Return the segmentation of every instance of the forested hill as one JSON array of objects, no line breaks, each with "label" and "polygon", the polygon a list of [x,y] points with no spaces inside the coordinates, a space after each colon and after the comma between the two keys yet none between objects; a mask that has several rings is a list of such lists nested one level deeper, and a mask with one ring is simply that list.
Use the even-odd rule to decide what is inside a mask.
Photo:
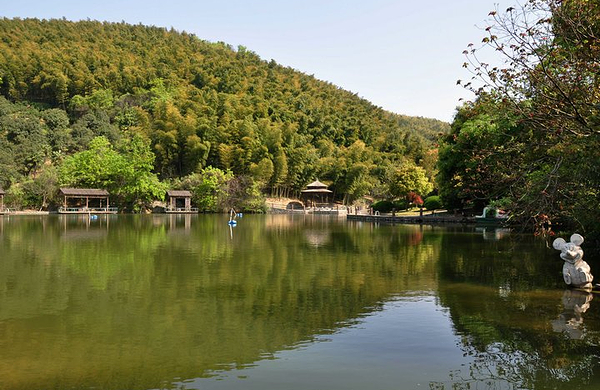
[{"label": "forested hill", "polygon": [[[149,143],[156,157],[154,168],[162,181],[183,177],[205,166],[229,169],[236,175],[248,175],[262,182],[265,188],[297,190],[316,177],[331,184],[336,191],[359,196],[385,182],[386,170],[405,158],[421,165],[432,165],[427,161],[434,137],[448,130],[448,124],[436,120],[403,116],[389,113],[352,93],[290,68],[266,61],[244,47],[233,48],[227,44],[206,42],[191,34],[157,27],[90,21],[0,19],[0,94],[8,100],[0,114],[23,112],[23,108],[6,108],[9,103],[32,102],[40,117],[40,137],[10,136],[9,119],[1,117],[0,152],[21,147],[20,143],[39,142],[38,153],[12,162],[21,165],[1,174],[0,185],[8,186],[19,181],[43,164],[58,164],[60,157],[86,149],[95,136],[104,135],[115,145],[134,134],[142,135]],[[60,126],[47,117],[60,116],[61,110],[68,115],[68,123],[62,121]]]}]

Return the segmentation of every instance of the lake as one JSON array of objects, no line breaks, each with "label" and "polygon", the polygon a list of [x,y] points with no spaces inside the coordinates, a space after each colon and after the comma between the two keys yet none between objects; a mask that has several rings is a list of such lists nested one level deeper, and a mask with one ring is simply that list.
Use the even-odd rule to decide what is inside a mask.
[{"label": "lake", "polygon": [[[231,229],[225,215],[110,215],[91,220],[86,216],[50,216],[38,217],[0,217],[0,389],[345,389],[600,389],[600,296],[566,289],[562,280],[560,253],[529,235],[512,234],[505,230],[407,225],[377,225],[321,216],[287,215],[246,215]],[[600,264],[587,257],[593,272],[600,276]]]}]

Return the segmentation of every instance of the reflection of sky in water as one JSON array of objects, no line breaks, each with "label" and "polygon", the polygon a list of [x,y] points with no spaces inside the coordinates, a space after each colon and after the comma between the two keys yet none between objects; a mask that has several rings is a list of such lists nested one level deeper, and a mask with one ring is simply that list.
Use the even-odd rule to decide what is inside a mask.
[{"label": "reflection of sky in water", "polygon": [[282,389],[287,388],[310,389],[322,388],[333,389],[402,389],[429,388],[431,382],[446,382],[450,372],[467,369],[472,358],[463,356],[463,352],[456,346],[460,339],[455,334],[447,312],[437,305],[433,296],[422,295],[408,298],[400,297],[383,305],[382,309],[364,317],[356,324],[342,329],[331,335],[320,336],[313,342],[297,349],[275,353],[275,359],[258,361],[254,367],[215,373],[215,377],[184,382],[185,389]]}]

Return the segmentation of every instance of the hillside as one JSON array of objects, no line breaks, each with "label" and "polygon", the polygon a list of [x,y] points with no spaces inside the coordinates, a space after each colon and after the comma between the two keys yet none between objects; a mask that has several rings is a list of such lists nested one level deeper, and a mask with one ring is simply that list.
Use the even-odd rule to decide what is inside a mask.
[{"label": "hillside", "polygon": [[[105,135],[114,145],[136,133],[148,140],[155,155],[154,169],[162,181],[180,178],[207,166],[229,169],[236,175],[249,175],[274,191],[296,191],[315,178],[329,182],[338,194],[351,194],[375,188],[385,181],[386,171],[404,158],[428,167],[428,152],[437,133],[447,131],[448,124],[435,120],[402,116],[387,112],[352,93],[295,70],[265,61],[244,47],[233,48],[223,43],[209,43],[187,33],[155,27],[91,21],[71,22],[66,20],[0,19],[0,94],[6,98],[1,113],[0,163],[8,149],[32,149],[32,154],[6,162],[16,165],[0,174],[0,185],[8,186],[35,172],[43,164],[58,164],[61,157],[86,149],[94,136]],[[33,110],[40,119],[32,129],[21,128],[21,136],[10,136],[11,128],[31,117]]]}]

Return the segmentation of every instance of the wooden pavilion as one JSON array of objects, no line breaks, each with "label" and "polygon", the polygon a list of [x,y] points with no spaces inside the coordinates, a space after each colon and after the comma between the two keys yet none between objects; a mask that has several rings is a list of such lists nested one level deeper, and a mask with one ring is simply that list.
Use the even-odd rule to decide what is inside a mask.
[{"label": "wooden pavilion", "polygon": [[5,192],[0,186],[0,214],[4,212],[4,203],[3,205]]},{"label": "wooden pavilion", "polygon": [[166,192],[167,205],[164,212],[169,213],[197,213],[199,209],[191,207],[191,202],[192,192],[185,190],[170,190]]},{"label": "wooden pavilion", "polygon": [[329,197],[332,191],[328,189],[328,186],[317,179],[317,180],[307,185],[305,190],[301,190],[301,197],[306,205],[310,207],[318,207],[318,205],[329,205]]},{"label": "wooden pavilion", "polygon": [[60,194],[63,198],[63,205],[59,208],[58,212],[64,214],[85,214],[89,213],[102,214],[114,214],[118,212],[117,208],[109,206],[109,195],[108,191],[100,189],[60,188]]}]

